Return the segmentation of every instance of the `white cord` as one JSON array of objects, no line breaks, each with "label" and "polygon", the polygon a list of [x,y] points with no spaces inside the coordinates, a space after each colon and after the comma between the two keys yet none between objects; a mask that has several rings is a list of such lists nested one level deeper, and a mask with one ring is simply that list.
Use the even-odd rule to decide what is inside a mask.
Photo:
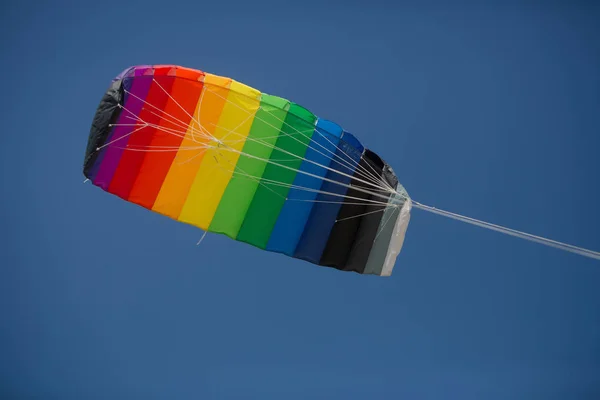
[{"label": "white cord", "polygon": [[436,214],[488,229],[545,245],[591,258],[600,260],[600,252],[595,251],[575,246],[561,242],[505,227],[487,222],[464,216],[444,210],[422,204],[413,200],[413,207]]}]

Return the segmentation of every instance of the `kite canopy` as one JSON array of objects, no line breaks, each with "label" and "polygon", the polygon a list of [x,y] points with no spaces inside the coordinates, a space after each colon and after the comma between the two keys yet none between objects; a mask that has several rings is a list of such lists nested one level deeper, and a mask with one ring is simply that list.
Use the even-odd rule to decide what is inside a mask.
[{"label": "kite canopy", "polygon": [[363,274],[390,275],[403,243],[410,216],[411,200],[390,166],[372,150],[364,148],[358,139],[333,122],[319,118],[307,109],[286,99],[267,94],[232,79],[174,65],[146,65],[128,68],[115,78],[101,100],[93,120],[84,161],[84,175],[95,185],[127,201],[209,232],[219,233],[268,251],[280,253],[320,265]]}]

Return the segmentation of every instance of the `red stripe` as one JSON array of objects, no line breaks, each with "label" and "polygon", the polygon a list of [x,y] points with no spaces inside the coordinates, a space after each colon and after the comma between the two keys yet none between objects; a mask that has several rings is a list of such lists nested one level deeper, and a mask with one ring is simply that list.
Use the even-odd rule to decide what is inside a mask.
[{"label": "red stripe", "polygon": [[[172,86],[170,93],[172,99],[168,100],[164,108],[165,114],[159,125],[164,128],[176,130],[181,137],[161,131],[155,133],[150,144],[150,148],[162,149],[180,146],[191,118],[194,114],[203,86],[201,81],[192,81],[187,79],[177,78]],[[144,160],[129,196],[128,200],[151,209],[178,150],[164,152],[149,152],[145,154]],[[190,157],[195,153],[189,150]]]},{"label": "red stripe", "polygon": [[[145,156],[147,153],[143,151],[135,151],[138,149],[145,150],[152,140],[157,131],[157,128],[147,127],[137,131],[131,135],[127,143],[127,147],[135,150],[125,150],[121,158],[109,187],[108,191],[126,200],[128,199],[129,195]],[[139,112],[139,119],[148,123],[155,125],[159,123],[161,119],[160,115],[162,110],[170,97],[165,92],[170,92],[175,78],[170,76],[155,76],[152,84],[147,95],[143,109]],[[131,123],[141,123],[141,121],[136,122],[132,120]]]}]

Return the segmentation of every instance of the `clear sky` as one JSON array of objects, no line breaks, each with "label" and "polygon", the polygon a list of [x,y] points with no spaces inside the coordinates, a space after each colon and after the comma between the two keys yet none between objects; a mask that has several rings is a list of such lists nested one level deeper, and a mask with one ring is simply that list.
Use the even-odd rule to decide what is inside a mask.
[{"label": "clear sky", "polygon": [[316,266],[212,234],[196,247],[202,232],[123,201],[83,181],[82,163],[90,125],[97,105],[111,79],[129,65],[154,63],[177,64],[223,75],[306,106],[318,116],[336,121],[389,161],[413,198],[423,203],[600,251],[600,6],[590,1],[481,3],[462,1],[453,6],[432,1],[416,6],[401,2],[231,2],[28,2],[4,1],[0,7],[2,97],[0,244],[0,389],[5,398],[84,399],[522,399],[600,399],[600,262],[414,210],[403,250],[391,278],[358,275]]}]

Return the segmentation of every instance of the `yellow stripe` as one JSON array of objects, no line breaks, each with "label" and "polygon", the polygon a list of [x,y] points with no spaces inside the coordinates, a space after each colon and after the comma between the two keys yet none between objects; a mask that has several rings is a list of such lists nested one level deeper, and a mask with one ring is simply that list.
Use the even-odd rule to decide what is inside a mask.
[{"label": "yellow stripe", "polygon": [[[207,151],[198,170],[184,206],[179,217],[180,221],[195,225],[207,231],[223,194],[231,177],[239,156],[236,152],[228,151],[227,148],[231,148],[241,151],[250,130],[255,114],[259,108],[261,93],[257,90],[235,81],[231,81],[230,90],[224,107],[213,135],[224,144],[219,146],[216,140],[209,142],[211,146]],[[205,80],[205,89],[209,91],[216,90],[214,86],[206,84],[210,83],[208,73]]]}]

